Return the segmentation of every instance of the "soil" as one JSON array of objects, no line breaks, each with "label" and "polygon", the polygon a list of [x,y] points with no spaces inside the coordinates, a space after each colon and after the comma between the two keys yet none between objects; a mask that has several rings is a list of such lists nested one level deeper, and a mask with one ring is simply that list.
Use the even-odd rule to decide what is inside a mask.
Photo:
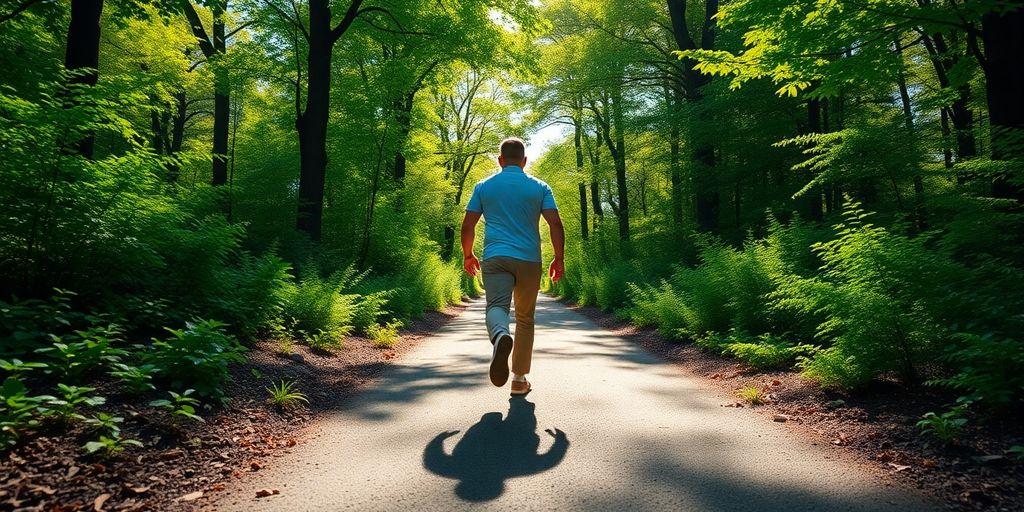
[{"label": "soil", "polygon": [[[114,382],[94,384],[109,401],[96,410],[125,418],[121,435],[145,444],[108,457],[87,456],[81,446],[97,436],[82,425],[51,425],[19,443],[16,448],[0,455],[0,510],[38,510],[57,511],[94,510],[191,510],[201,508],[209,495],[222,491],[227,481],[264,468],[305,440],[316,416],[341,406],[350,396],[423,339],[460,314],[465,307],[454,306],[440,312],[428,312],[407,329],[393,348],[376,348],[370,339],[349,336],[341,348],[332,352],[318,351],[296,343],[287,354],[282,354],[278,342],[258,342],[247,354],[248,362],[231,367],[232,381],[227,385],[228,406],[198,412],[206,421],[174,420],[165,413],[145,405],[158,394],[141,399],[119,396]],[[266,403],[268,394],[265,388],[282,379],[296,379],[298,389],[308,395],[310,403],[280,409]]]},{"label": "soil", "polygon": [[[1019,412],[1016,417],[996,419],[971,417],[960,440],[948,446],[921,434],[915,423],[927,412],[945,412],[957,397],[943,389],[927,387],[905,387],[894,381],[881,381],[855,394],[824,390],[795,371],[759,371],[732,359],[705,350],[695,345],[669,340],[652,329],[641,329],[597,308],[567,304],[572,308],[619,336],[638,344],[720,390],[724,407],[751,407],[767,421],[774,422],[801,434],[811,444],[828,446],[837,455],[860,465],[897,485],[915,487],[939,498],[952,510],[1024,511],[1024,460],[1006,454],[1009,447],[1024,445],[1024,423]],[[754,407],[736,397],[736,390],[752,386],[759,388],[767,401]]]}]

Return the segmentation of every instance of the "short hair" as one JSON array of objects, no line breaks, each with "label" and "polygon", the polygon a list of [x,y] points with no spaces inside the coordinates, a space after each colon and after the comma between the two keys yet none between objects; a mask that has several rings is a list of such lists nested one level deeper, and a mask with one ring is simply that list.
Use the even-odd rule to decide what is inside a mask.
[{"label": "short hair", "polygon": [[521,160],[525,157],[525,143],[519,138],[512,137],[502,141],[499,147],[499,154],[506,159]]}]

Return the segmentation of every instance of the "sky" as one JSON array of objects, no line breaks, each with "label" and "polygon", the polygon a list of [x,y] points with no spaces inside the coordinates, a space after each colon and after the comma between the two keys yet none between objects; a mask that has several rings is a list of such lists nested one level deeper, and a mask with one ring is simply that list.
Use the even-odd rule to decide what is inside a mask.
[{"label": "sky", "polygon": [[530,133],[526,151],[528,162],[537,162],[540,156],[544,154],[550,145],[560,142],[566,136],[567,126],[559,124],[553,124],[545,127],[535,132]]}]

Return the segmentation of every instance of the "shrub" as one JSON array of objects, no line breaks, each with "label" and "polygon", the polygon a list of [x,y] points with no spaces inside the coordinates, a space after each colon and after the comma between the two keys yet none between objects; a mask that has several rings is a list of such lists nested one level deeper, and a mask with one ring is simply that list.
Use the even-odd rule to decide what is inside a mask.
[{"label": "shrub", "polygon": [[70,386],[60,383],[56,387],[59,396],[49,398],[46,402],[46,413],[66,423],[86,418],[77,411],[85,406],[91,408],[106,403],[106,398],[97,396],[88,396],[88,393],[94,392],[96,388],[88,387]]},{"label": "shrub", "polygon": [[766,402],[766,398],[764,392],[759,388],[755,386],[747,386],[736,391],[736,396],[752,405],[760,405]]},{"label": "shrub", "polygon": [[827,347],[801,363],[806,376],[817,379],[827,386],[860,387],[882,372],[897,371],[906,382],[917,382],[919,365],[935,360],[939,342],[948,334],[938,321],[942,311],[950,309],[947,302],[950,291],[963,283],[965,269],[945,256],[925,248],[921,240],[903,237],[865,222],[868,215],[854,204],[844,212],[845,221],[836,227],[840,238],[813,247],[824,262],[821,276],[806,278],[793,275],[781,280],[777,291],[772,294],[777,306],[818,320],[817,337]]},{"label": "shrub", "polygon": [[21,381],[14,377],[8,377],[0,388],[0,447],[8,447],[13,446],[24,432],[39,426],[39,418],[46,414],[45,403],[56,398],[49,396],[29,396],[27,389]]},{"label": "shrub", "polygon": [[383,290],[369,293],[358,297],[354,306],[354,313],[352,319],[352,324],[357,332],[367,333],[369,329],[377,324],[377,320],[387,312],[387,306],[390,298],[395,295],[395,290]]},{"label": "shrub", "polygon": [[153,378],[157,373],[157,367],[151,364],[144,364],[139,366],[135,366],[123,363],[116,363],[110,375],[118,379],[122,382],[129,392],[138,394],[155,389],[155,387],[152,383]]},{"label": "shrub", "polygon": [[398,342],[399,338],[398,330],[403,323],[397,321],[393,321],[383,325],[379,325],[375,324],[368,329],[367,333],[370,339],[373,340],[373,345],[378,348],[392,348]]},{"label": "shrub", "polygon": [[220,290],[211,294],[209,314],[228,323],[232,330],[245,340],[253,340],[274,331],[280,325],[287,287],[292,278],[289,272],[290,266],[278,257],[270,253],[257,257],[244,252],[239,256],[237,267],[226,268],[220,276],[221,284]]},{"label": "shrub", "polygon": [[807,345],[796,345],[770,334],[762,334],[755,338],[739,333],[729,337],[730,341],[725,344],[723,353],[730,355],[758,369],[767,369],[778,368],[793,364],[797,358],[814,352],[814,347]]},{"label": "shrub", "polygon": [[934,379],[930,383],[949,387],[967,393],[966,399],[977,402],[997,410],[1004,410],[1012,406],[1016,400],[1024,395],[1024,344],[1014,339],[995,336],[991,334],[978,335],[967,333],[959,333],[953,336],[954,343],[943,359],[956,369],[953,377]]},{"label": "shrub", "polygon": [[965,406],[957,406],[951,410],[940,415],[933,412],[926,413],[916,425],[921,431],[921,435],[930,435],[937,438],[945,444],[949,444],[956,440],[962,435],[964,427],[968,421],[964,416],[965,412]]},{"label": "shrub", "polygon": [[692,313],[682,297],[672,287],[668,282],[663,280],[659,287],[650,286],[644,287],[633,283],[629,283],[629,294],[632,305],[629,309],[628,316],[634,323],[640,326],[656,326],[663,335],[670,337],[679,337],[686,332],[687,319],[692,317]]},{"label": "shrub", "polygon": [[222,323],[209,320],[201,320],[187,325],[185,329],[166,329],[172,336],[165,340],[154,340],[150,349],[143,354],[143,362],[155,366],[157,375],[177,389],[194,389],[201,395],[220,401],[224,399],[224,385],[229,379],[229,364],[233,362],[243,362],[245,349],[235,338],[224,332]]},{"label": "shrub", "polygon": [[299,282],[288,286],[284,292],[285,299],[283,311],[287,328],[295,335],[303,336],[309,341],[314,335],[321,339],[339,343],[346,336],[351,333],[353,328],[352,321],[356,310],[355,303],[357,296],[342,294],[346,281],[355,276],[351,266],[348,270],[336,274],[325,280],[308,271]]},{"label": "shrub", "polygon": [[124,349],[116,348],[114,344],[123,341],[121,329],[115,324],[99,325],[99,318],[91,318],[93,326],[83,330],[77,330],[72,333],[62,336],[51,334],[50,338],[56,340],[48,347],[40,348],[34,351],[47,357],[52,361],[48,367],[62,378],[77,382],[85,375],[105,366],[111,366],[119,362],[127,353]]}]

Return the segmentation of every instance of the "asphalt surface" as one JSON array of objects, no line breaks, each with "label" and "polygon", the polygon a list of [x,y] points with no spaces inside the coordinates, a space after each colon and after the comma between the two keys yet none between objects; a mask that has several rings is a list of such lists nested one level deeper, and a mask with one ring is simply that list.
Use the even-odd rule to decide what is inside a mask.
[{"label": "asphalt surface", "polygon": [[[489,383],[487,373],[490,351],[484,327],[482,302],[473,303],[465,313],[401,359],[380,379],[319,422],[318,434],[282,457],[269,460],[266,468],[238,480],[206,508],[231,511],[396,510],[557,510],[828,511],[937,510],[942,506],[909,490],[890,487],[870,473],[838,458],[831,447],[814,445],[748,409],[722,407],[728,398],[669,364],[601,328],[550,298],[542,297],[538,304],[537,335],[531,379],[535,389],[525,398],[510,398],[507,386],[498,389]],[[257,489],[280,489],[279,495],[256,499]]]}]

